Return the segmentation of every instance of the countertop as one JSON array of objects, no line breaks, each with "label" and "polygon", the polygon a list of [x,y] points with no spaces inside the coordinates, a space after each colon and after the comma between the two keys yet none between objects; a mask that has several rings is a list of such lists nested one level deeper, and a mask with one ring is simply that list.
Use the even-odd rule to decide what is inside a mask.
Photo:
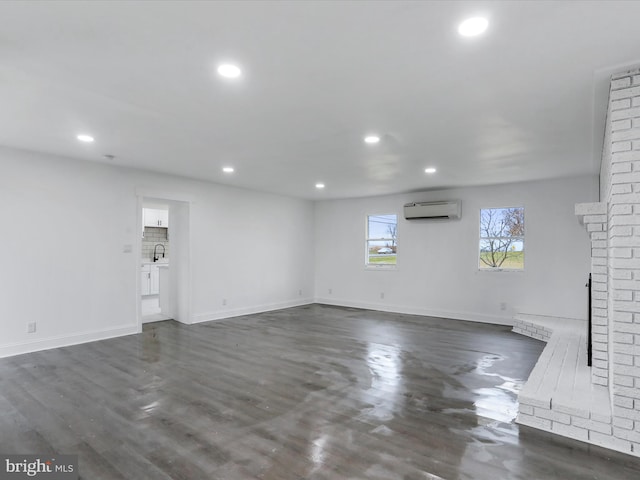
[{"label": "countertop", "polygon": [[168,259],[161,259],[160,261],[154,262],[150,260],[143,260],[141,263],[142,266],[149,265],[169,266],[169,262]]}]

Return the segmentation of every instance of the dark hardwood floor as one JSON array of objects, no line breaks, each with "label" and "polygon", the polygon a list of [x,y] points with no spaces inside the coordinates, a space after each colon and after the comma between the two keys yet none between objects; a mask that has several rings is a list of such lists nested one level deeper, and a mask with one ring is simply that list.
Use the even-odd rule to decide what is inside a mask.
[{"label": "dark hardwood floor", "polygon": [[168,321],[145,325],[143,334],[14,357],[0,360],[0,452],[26,454],[79,454],[81,478],[89,480],[238,479],[400,479],[404,480],[465,479],[640,479],[639,459],[515,425],[517,392],[544,347],[543,343],[511,333],[508,327],[318,305],[314,305],[190,326]]}]

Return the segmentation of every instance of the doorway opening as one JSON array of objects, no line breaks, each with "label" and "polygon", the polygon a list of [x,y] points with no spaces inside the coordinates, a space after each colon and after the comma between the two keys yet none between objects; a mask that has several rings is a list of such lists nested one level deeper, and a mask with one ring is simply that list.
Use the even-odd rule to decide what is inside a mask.
[{"label": "doorway opening", "polygon": [[[170,251],[169,214],[169,204],[157,203],[143,200],[142,215],[141,269],[141,305],[142,323],[147,323],[169,319],[166,301],[166,294],[168,290],[168,274],[165,270],[169,268]],[[160,294],[161,282],[162,284],[162,303]]]},{"label": "doorway opening", "polygon": [[138,208],[140,231],[140,240],[137,254],[138,262],[139,282],[137,287],[139,328],[143,329],[141,324],[172,319],[186,324],[190,323],[190,206],[191,201],[172,198],[164,198],[160,195],[139,194]]}]

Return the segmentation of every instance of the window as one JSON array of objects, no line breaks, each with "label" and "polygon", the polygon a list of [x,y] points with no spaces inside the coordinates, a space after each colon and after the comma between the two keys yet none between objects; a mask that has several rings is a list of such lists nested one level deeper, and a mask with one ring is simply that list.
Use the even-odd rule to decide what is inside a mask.
[{"label": "window", "polygon": [[524,207],[515,208],[505,208],[483,209],[480,212],[479,269],[484,270],[524,270]]},{"label": "window", "polygon": [[367,215],[366,261],[366,265],[374,267],[383,266],[395,266],[397,262],[397,214],[387,214],[385,215]]}]

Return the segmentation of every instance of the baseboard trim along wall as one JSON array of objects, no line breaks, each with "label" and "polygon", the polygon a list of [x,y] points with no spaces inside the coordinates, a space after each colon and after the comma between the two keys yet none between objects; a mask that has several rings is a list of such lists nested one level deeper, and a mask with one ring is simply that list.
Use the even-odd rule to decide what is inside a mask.
[{"label": "baseboard trim along wall", "polygon": [[434,310],[396,305],[382,304],[353,301],[331,298],[316,298],[314,303],[338,306],[375,310],[392,313],[417,315],[468,321],[501,325],[513,326],[513,318],[506,316],[502,317],[470,312],[461,312],[438,310]]},{"label": "baseboard trim along wall", "polygon": [[69,346],[134,334],[139,333],[136,325],[129,326],[90,332],[68,336],[52,337],[28,342],[24,342],[6,345],[0,345],[0,358],[8,357],[33,352]]},{"label": "baseboard trim along wall", "polygon": [[[503,325],[513,326],[513,319],[508,317],[501,317],[465,312],[442,311],[382,304],[322,298],[308,299],[273,303],[193,315],[193,324],[211,321],[219,321],[236,317],[307,305],[316,303],[330,305],[375,310],[393,313],[419,315]],[[30,342],[24,342],[6,345],[0,345],[0,358],[7,357],[49,349],[69,346],[139,333],[136,325],[105,330],[89,332],[70,336],[45,338]]]},{"label": "baseboard trim along wall", "polygon": [[301,300],[289,301],[269,304],[265,304],[237,309],[223,310],[201,314],[193,314],[193,324],[211,321],[218,321],[241,316],[260,313],[294,307],[307,305],[315,303],[313,299],[305,299]]}]

